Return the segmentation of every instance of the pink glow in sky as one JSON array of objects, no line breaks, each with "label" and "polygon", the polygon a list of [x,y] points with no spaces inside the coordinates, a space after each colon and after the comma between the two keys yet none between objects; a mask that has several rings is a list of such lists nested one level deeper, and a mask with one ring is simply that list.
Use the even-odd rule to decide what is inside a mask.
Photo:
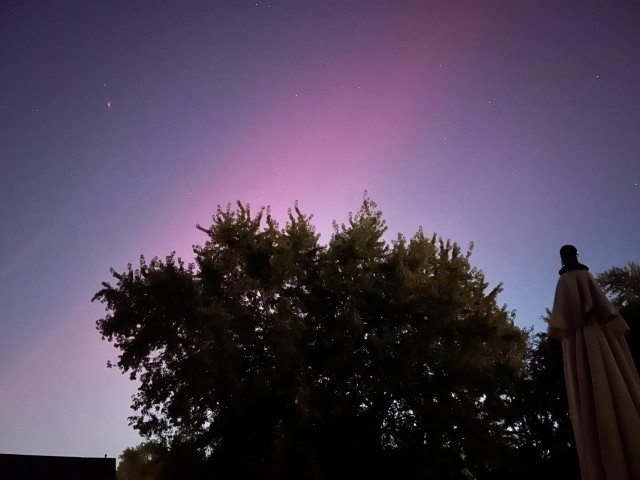
[{"label": "pink glow in sky", "polygon": [[2,228],[0,232],[0,453],[113,456],[140,441],[126,421],[134,385],[104,364],[116,353],[98,337],[94,324],[104,311],[89,300],[109,276],[109,266],[120,270],[144,256],[163,256],[174,250],[190,262],[192,245],[206,240],[195,224],[208,225],[217,205],[247,201],[254,209],[270,204],[274,217],[283,220],[296,199],[305,213],[312,214],[322,242],[330,240],[332,220],[346,221],[348,212],[358,210],[365,189],[384,213],[392,239],[398,231],[410,236],[420,227],[462,244],[476,243],[471,262],[483,270],[491,285],[505,284],[500,300],[516,311],[517,325],[544,329],[540,317],[550,305],[559,265],[558,248],[573,242],[593,272],[639,260],[640,190],[640,53],[639,8],[629,5],[499,1],[477,2],[388,1],[211,2],[10,2],[0,6],[0,137]]}]

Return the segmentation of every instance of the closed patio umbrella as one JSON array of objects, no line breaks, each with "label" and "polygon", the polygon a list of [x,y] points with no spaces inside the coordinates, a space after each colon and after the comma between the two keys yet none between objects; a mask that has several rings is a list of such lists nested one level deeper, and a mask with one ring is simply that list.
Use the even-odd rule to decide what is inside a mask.
[{"label": "closed patio umbrella", "polygon": [[578,251],[573,245],[565,245],[560,250],[562,267],[556,289],[548,334],[562,342],[564,371],[571,418],[583,480],[640,480],[640,381],[624,336],[630,328],[608,299],[586,266],[578,262]]}]

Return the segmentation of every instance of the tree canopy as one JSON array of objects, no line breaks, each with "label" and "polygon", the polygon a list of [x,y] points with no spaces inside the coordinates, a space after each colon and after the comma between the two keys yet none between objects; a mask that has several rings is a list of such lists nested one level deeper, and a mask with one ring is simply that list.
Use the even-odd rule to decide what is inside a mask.
[{"label": "tree canopy", "polygon": [[634,262],[629,262],[626,267],[613,267],[603,272],[596,277],[598,281],[617,309],[627,309],[637,307],[640,303],[640,265]]},{"label": "tree canopy", "polygon": [[329,243],[321,245],[310,218],[295,205],[282,228],[264,207],[254,214],[244,203],[217,209],[210,227],[197,226],[208,238],[203,245],[194,247],[194,263],[186,264],[172,253],[163,260],[140,258],[140,266],[112,272],[114,283],[104,283],[93,299],[104,303],[107,314],[97,321],[97,328],[120,352],[115,366],[139,381],[139,389],[133,400],[132,426],[170,457],[188,459],[195,471],[218,478],[460,478],[464,467],[480,478],[506,478],[510,472],[505,463],[517,454],[519,421],[512,408],[526,364],[527,332],[514,326],[514,314],[496,302],[501,285],[490,288],[481,271],[470,264],[472,245],[464,252],[457,243],[418,231],[408,239],[400,234],[392,241],[385,240],[386,224],[375,203],[366,196],[358,213],[350,214],[347,224],[336,225]]},{"label": "tree canopy", "polygon": [[613,267],[597,275],[597,280],[630,327],[626,339],[633,357],[636,367],[640,367],[640,265],[634,262],[630,262],[624,267]]}]

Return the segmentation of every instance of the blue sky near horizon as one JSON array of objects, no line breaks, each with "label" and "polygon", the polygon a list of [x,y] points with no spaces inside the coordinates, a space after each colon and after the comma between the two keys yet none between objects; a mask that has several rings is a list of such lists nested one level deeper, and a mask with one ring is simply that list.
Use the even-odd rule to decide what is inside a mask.
[{"label": "blue sky near horizon", "polygon": [[640,259],[640,8],[631,2],[468,1],[123,1],[97,2],[65,1],[9,2],[0,6],[0,216],[0,453],[115,456],[141,440],[126,423],[134,384],[104,364],[117,353],[98,337],[94,321],[104,314],[101,305],[89,302],[113,267],[120,271],[143,255],[162,257],[174,250],[187,261],[192,260],[191,246],[205,241],[195,224],[208,225],[217,206],[241,200],[256,208],[269,204],[274,217],[283,218],[296,200],[305,213],[311,214],[322,241],[330,239],[332,221],[344,222],[367,192],[383,212],[391,238],[399,231],[410,237],[419,227],[465,246],[474,242],[472,263],[483,271],[491,286],[504,284],[498,300],[516,311],[516,323],[523,328],[545,329],[540,318],[551,305],[562,244],[574,243],[594,273]]}]

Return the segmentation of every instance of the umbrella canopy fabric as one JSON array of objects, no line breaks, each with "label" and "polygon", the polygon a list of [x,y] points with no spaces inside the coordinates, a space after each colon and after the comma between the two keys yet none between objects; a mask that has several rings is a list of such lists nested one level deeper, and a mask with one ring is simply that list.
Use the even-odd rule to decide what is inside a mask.
[{"label": "umbrella canopy fabric", "polygon": [[586,269],[576,269],[561,273],[556,289],[553,308],[549,323],[549,335],[562,341],[564,371],[570,412],[583,480],[640,480],[640,382],[638,374],[625,339],[629,327],[608,299],[591,274]]}]

